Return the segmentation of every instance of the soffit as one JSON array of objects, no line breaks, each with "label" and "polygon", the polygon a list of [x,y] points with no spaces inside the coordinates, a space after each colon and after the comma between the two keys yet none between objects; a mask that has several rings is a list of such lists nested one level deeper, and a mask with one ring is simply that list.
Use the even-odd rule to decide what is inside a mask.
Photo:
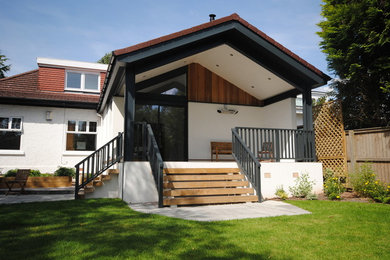
[{"label": "soffit", "polygon": [[[287,91],[294,89],[292,85],[257,63],[253,61],[238,51],[227,45],[223,44],[200,53],[167,64],[159,67],[136,75],[136,83],[149,79],[167,72],[187,65],[193,63],[198,63],[218,75],[260,100],[266,99]],[[123,86],[120,92],[123,96]]]}]

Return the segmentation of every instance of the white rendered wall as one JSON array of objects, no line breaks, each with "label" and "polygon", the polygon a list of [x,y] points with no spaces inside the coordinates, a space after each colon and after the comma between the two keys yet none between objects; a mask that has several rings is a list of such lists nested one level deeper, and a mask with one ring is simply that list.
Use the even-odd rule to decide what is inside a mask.
[{"label": "white rendered wall", "polygon": [[[74,109],[50,107],[24,106],[14,105],[0,105],[0,116],[22,117],[23,127],[21,139],[21,147],[20,151],[8,150],[0,150],[0,172],[5,173],[8,169],[23,168],[37,169],[44,173],[48,172],[52,173],[60,166],[71,167],[91,153],[90,151],[66,151],[66,129],[68,120],[77,120],[94,121],[98,122],[97,131],[99,132],[100,126],[96,110],[92,109]],[[46,111],[52,111],[52,121],[46,121]]]},{"label": "white rendered wall", "polygon": [[234,105],[228,105],[228,108],[234,108],[239,111],[237,115],[227,114],[221,114],[216,111],[224,106],[217,104],[209,104],[188,102],[188,136],[189,158],[191,160],[205,159],[210,160],[210,141],[232,141],[231,129],[237,126],[250,127],[277,128],[296,129],[296,122],[295,99],[290,98],[265,107],[238,106]]},{"label": "white rendered wall", "polygon": [[99,134],[99,139],[102,146],[104,144],[116,136],[119,132],[123,132],[124,126],[124,101],[123,97],[113,97],[113,98],[110,104],[106,106],[103,113],[101,117],[102,119],[101,127],[102,131]]},{"label": "white rendered wall", "polygon": [[128,203],[158,203],[158,194],[153,175],[152,175],[150,166],[149,162],[125,162],[120,164],[119,187],[119,194],[121,199]]}]

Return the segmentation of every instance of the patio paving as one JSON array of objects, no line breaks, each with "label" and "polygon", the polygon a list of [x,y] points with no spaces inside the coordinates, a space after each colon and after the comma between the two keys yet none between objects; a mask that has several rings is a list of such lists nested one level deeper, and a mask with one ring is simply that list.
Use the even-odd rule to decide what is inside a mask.
[{"label": "patio paving", "polygon": [[62,188],[42,188],[26,189],[25,192],[26,194],[10,194],[6,196],[5,194],[8,189],[0,189],[0,204],[12,204],[21,203],[40,202],[51,201],[70,200],[74,199],[74,187],[66,187]]},{"label": "patio paving", "polygon": [[284,202],[271,200],[260,203],[230,204],[226,205],[213,205],[189,207],[172,207],[158,208],[156,204],[131,204],[129,205],[133,210],[144,213],[155,214],[182,219],[200,221],[217,221],[239,219],[270,217],[292,215],[311,214],[311,212],[304,210],[300,208]]}]

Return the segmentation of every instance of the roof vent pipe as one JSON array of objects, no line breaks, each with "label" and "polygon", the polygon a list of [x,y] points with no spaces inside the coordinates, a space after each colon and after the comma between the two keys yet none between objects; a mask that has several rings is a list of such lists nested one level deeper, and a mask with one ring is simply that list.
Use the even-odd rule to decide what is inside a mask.
[{"label": "roof vent pipe", "polygon": [[209,14],[210,20],[210,22],[215,20],[216,15],[214,14]]}]

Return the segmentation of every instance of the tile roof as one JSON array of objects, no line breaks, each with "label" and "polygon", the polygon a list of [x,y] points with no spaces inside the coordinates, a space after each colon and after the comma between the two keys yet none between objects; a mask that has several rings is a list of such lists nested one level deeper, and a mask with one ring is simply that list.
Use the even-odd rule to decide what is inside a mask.
[{"label": "tile roof", "polygon": [[247,22],[243,19],[237,14],[233,13],[232,15],[228,16],[212,21],[203,24],[168,35],[164,36],[145,42],[128,47],[116,50],[113,52],[116,56],[129,53],[138,50],[162,43],[171,40],[205,29],[227,22],[232,21],[237,21],[270,43],[303,65],[317,74],[322,77],[327,77],[327,75],[322,72],[314,66],[309,63],[270,37],[263,32]]},{"label": "tile roof", "polygon": [[80,102],[89,103],[93,103],[97,104],[99,100],[99,95],[87,94],[72,93],[49,91],[45,91],[39,90],[38,85],[38,75],[39,69],[34,70],[12,76],[6,78],[0,79],[0,98],[6,98],[29,99],[40,100],[61,101]]}]

